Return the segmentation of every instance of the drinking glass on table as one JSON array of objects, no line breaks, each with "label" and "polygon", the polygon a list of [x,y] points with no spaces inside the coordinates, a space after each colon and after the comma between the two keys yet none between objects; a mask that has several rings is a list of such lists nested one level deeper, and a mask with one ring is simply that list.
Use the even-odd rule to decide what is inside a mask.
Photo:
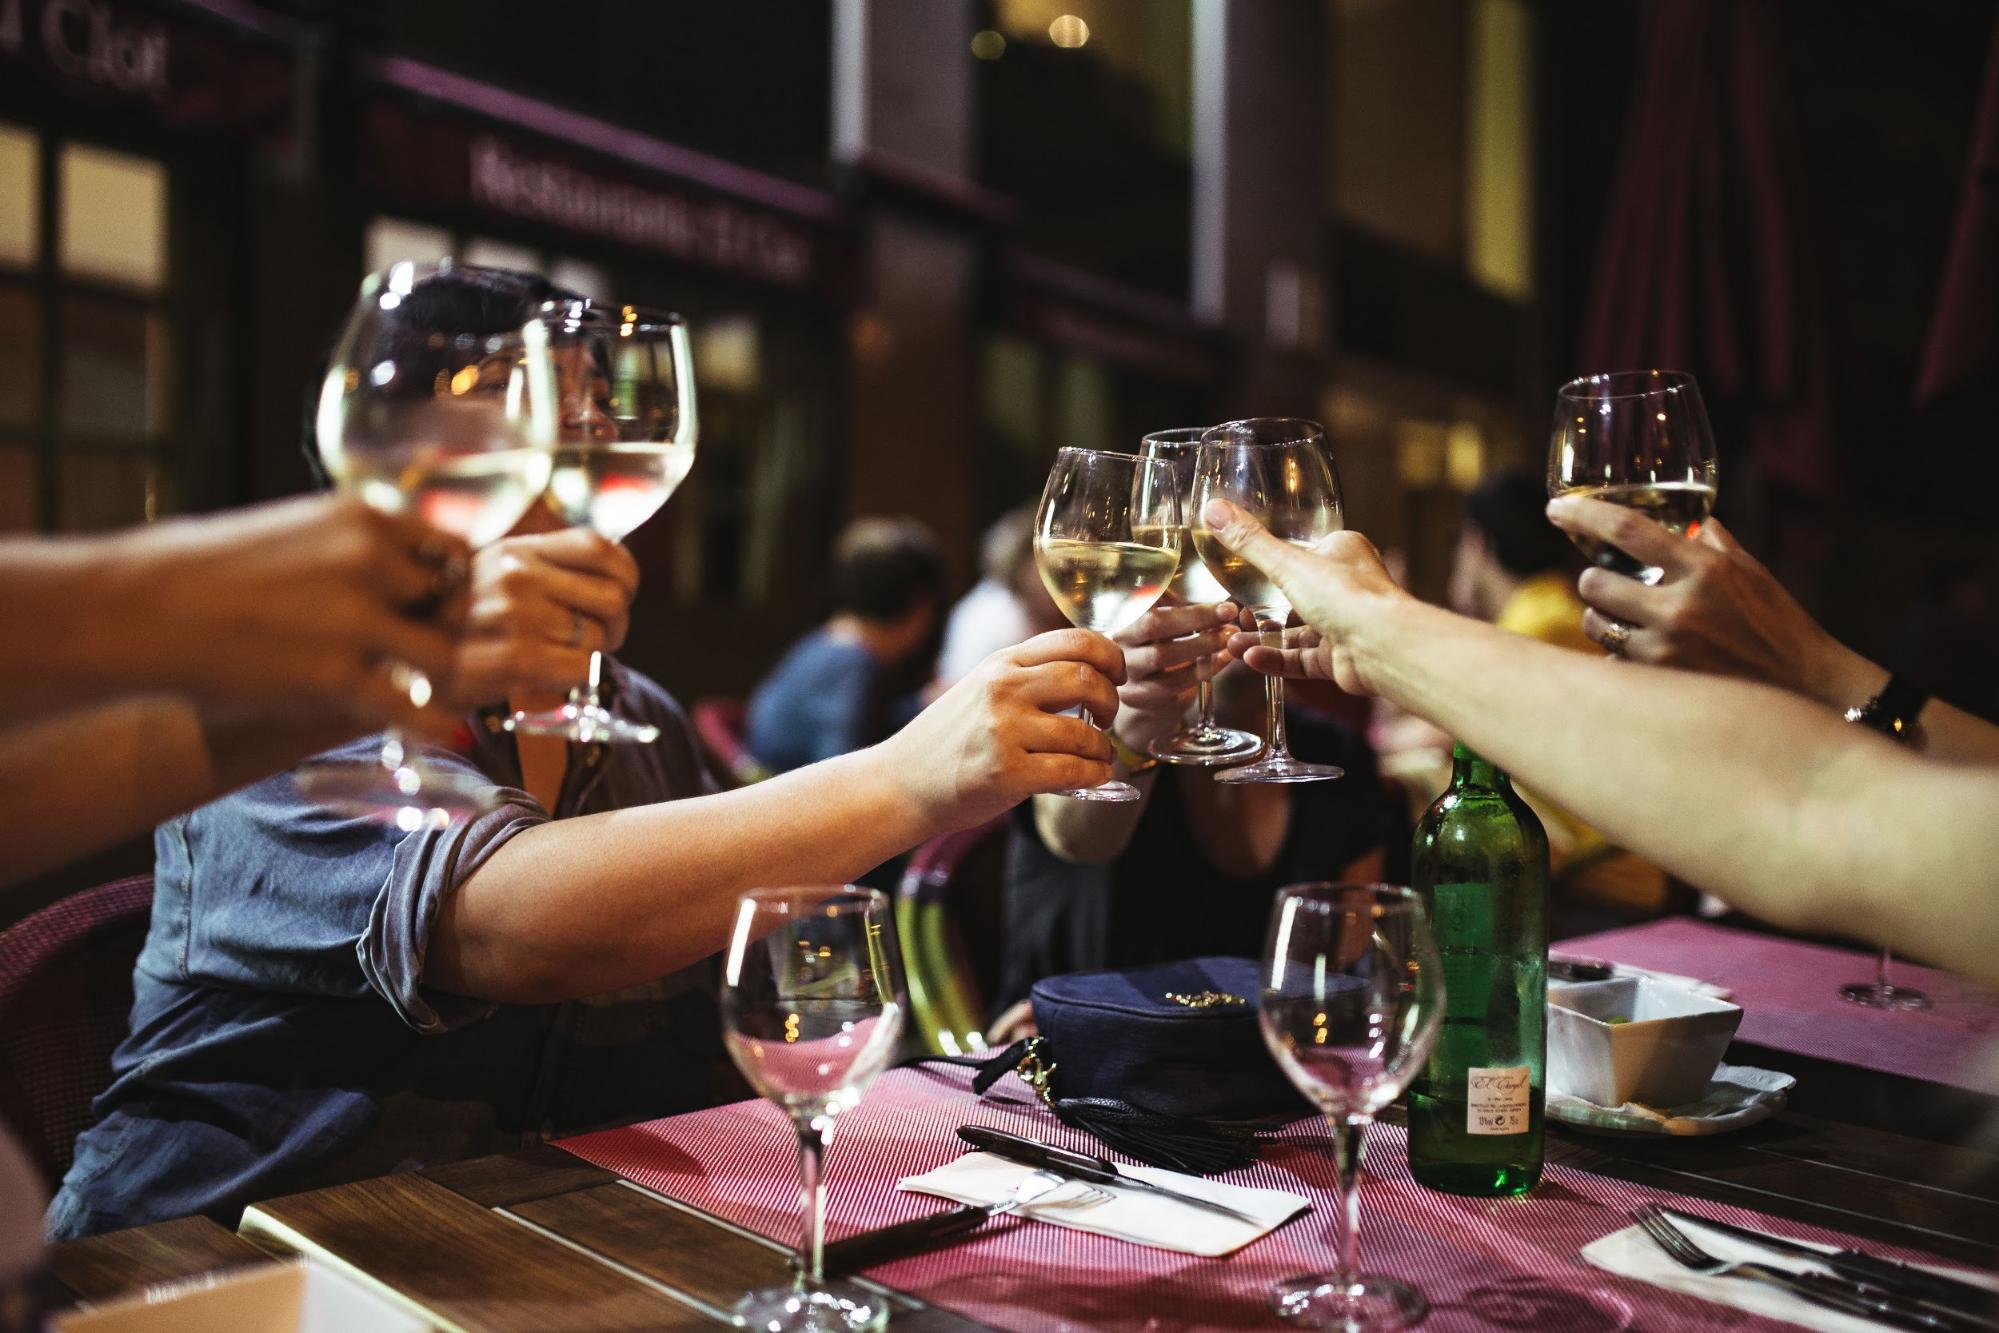
[{"label": "drinking glass on table", "polygon": [[[1579,495],[1632,508],[1678,533],[1693,537],[1710,515],[1717,495],[1718,471],[1713,434],[1697,383],[1685,372],[1652,370],[1599,374],[1573,380],[1558,391],[1548,465],[1549,496]],[[1592,563],[1652,585],[1664,577],[1662,568],[1646,565],[1598,538],[1571,532],[1572,539]]]},{"label": "drinking glass on table", "polygon": [[1841,998],[1856,1004],[1879,1009],[1925,1009],[1931,1006],[1929,999],[1923,990],[1896,985],[1890,978],[1891,950],[1885,947],[1879,951],[1875,977],[1871,980],[1844,984],[1838,989]]},{"label": "drinking glass on table", "polygon": [[[1143,437],[1141,454],[1171,464],[1179,481],[1182,519],[1179,562],[1167,592],[1183,604],[1214,604],[1229,600],[1229,592],[1217,581],[1193,547],[1189,529],[1196,512],[1194,485],[1200,443],[1208,428],[1198,427],[1156,431]],[[1148,748],[1152,756],[1168,763],[1210,767],[1248,762],[1263,750],[1263,739],[1251,733],[1221,726],[1215,721],[1213,698],[1214,658],[1203,657],[1194,664],[1197,682],[1196,719],[1183,725],[1171,736],[1153,741]]]},{"label": "drinking glass on table", "polygon": [[[671,497],[693,466],[698,425],[689,342],[685,322],[675,314],[573,300],[548,303],[542,313],[560,405],[553,469],[545,498],[572,525],[590,527],[616,543],[645,522]],[[614,716],[600,701],[604,654],[592,653],[587,681],[577,686],[562,707],[537,713],[517,712],[507,722],[509,730],[535,735],[556,735],[583,742],[651,743],[658,738],[659,728]]]},{"label": "drinking glass on table", "polygon": [[766,1333],[877,1328],[888,1313],[879,1296],[853,1284],[825,1282],[823,1271],[824,1200],[821,1169],[838,1114],[856,1104],[866,1086],[888,1065],[896,1051],[907,1007],[892,912],[886,896],[869,888],[759,888],[740,897],[726,959],[721,1004],[726,1045],[734,1062],[758,1093],[791,1115],[799,1141],[802,1229],[797,1275],[791,1283],[747,1294],[734,1308],[737,1324]]},{"label": "drinking glass on table", "polygon": [[[1112,634],[1136,621],[1162,596],[1174,574],[1181,550],[1180,486],[1173,468],[1161,459],[1063,447],[1051,468],[1035,520],[1034,550],[1038,573],[1056,605],[1074,625],[1103,634]],[[1133,801],[1140,795],[1133,785],[1113,779],[1095,787],[1063,791],[1059,794],[1087,801]]]},{"label": "drinking glass on table", "polygon": [[[478,279],[482,271],[447,259],[429,263],[402,262],[367,279],[328,369],[316,412],[317,449],[336,486],[387,512],[409,512],[479,548],[503,536],[541,495],[550,475],[555,417],[554,385],[542,325],[534,320],[472,328],[483,303],[464,298],[463,279]],[[400,730],[390,728],[375,763],[316,763],[298,770],[300,793],[329,809],[413,828],[439,826],[480,806],[492,792],[489,780],[436,768],[412,752]],[[421,673],[400,667],[413,703],[428,703],[433,685]]]},{"label": "drinking glass on table", "polygon": [[1419,1290],[1393,1278],[1358,1271],[1358,1177],[1364,1128],[1423,1070],[1445,1013],[1442,971],[1429,920],[1419,898],[1405,887],[1312,883],[1287,886],[1276,897],[1265,946],[1259,1001],[1259,1024],[1266,1043],[1288,1078],[1325,1114],[1331,1131],[1341,1215],[1339,1249],[1332,1272],[1299,1275],[1272,1287],[1272,1306],[1283,1319],[1309,1327],[1354,1330],[1398,1329],[1421,1321],[1428,1307]]},{"label": "drinking glass on table", "polygon": [[[1272,578],[1215,538],[1201,515],[1210,499],[1225,498],[1259,519],[1274,536],[1307,549],[1343,526],[1341,494],[1337,474],[1318,423],[1300,419],[1258,418],[1227,423],[1205,432],[1196,464],[1195,511],[1189,522],[1195,550],[1219,583],[1253,616],[1266,644],[1279,648],[1291,606]],[[1298,761],[1287,751],[1282,678],[1266,676],[1267,749],[1262,759],[1245,767],[1225,769],[1214,775],[1217,782],[1287,783],[1335,779],[1345,775],[1342,767]]]}]

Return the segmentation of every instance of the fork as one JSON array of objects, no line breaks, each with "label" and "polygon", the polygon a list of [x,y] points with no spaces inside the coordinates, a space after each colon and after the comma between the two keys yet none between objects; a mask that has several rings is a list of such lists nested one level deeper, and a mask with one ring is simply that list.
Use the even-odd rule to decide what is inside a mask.
[{"label": "fork", "polygon": [[[1044,1170],[1037,1171],[1022,1179],[1008,1198],[989,1205],[964,1205],[847,1237],[824,1247],[823,1268],[828,1276],[858,1271],[930,1247],[934,1243],[969,1233],[993,1218],[1036,1204],[1078,1209],[1109,1201],[1116,1196],[1095,1186]],[[1069,1185],[1080,1190],[1073,1197],[1058,1199],[1050,1197]]]},{"label": "fork", "polygon": [[1703,1249],[1666,1217],[1658,1204],[1647,1204],[1631,1214],[1648,1236],[1676,1262],[1694,1272],[1713,1277],[1740,1276],[1777,1286],[1819,1306],[1900,1328],[1947,1331],[1959,1328],[1955,1322],[1907,1307],[1886,1294],[1834,1276],[1813,1271],[1794,1271],[1767,1264],[1724,1261]]}]

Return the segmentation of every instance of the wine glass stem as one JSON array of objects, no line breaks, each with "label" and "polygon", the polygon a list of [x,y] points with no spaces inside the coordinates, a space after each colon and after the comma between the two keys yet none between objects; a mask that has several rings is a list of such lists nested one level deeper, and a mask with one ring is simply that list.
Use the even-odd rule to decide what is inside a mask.
[{"label": "wine glass stem", "polygon": [[1214,672],[1213,657],[1204,655],[1196,664],[1197,696],[1197,730],[1204,735],[1213,732],[1216,726],[1213,710],[1213,688],[1212,683]]},{"label": "wine glass stem", "polygon": [[1341,1233],[1335,1274],[1343,1290],[1352,1287],[1359,1270],[1358,1237],[1359,1218],[1357,1185],[1361,1145],[1365,1122],[1329,1115],[1328,1120],[1333,1140],[1337,1190],[1339,1196]]},{"label": "wine glass stem", "polygon": [[571,705],[580,710],[601,711],[600,695],[604,661],[602,651],[596,651],[591,656],[587,681],[570,692],[569,701]]},{"label": "wine glass stem", "polygon": [[[1285,723],[1285,697],[1283,677],[1274,674],[1266,677],[1268,754],[1265,759],[1279,759],[1287,755]],[[1257,622],[1264,646],[1281,651],[1283,646],[1283,620],[1258,614]]]},{"label": "wine glass stem", "polygon": [[1881,950],[1877,960],[1877,974],[1876,987],[1877,993],[1886,994],[1894,990],[1889,978],[1889,968],[1891,957],[1891,950],[1885,946]]},{"label": "wine glass stem", "polygon": [[824,1214],[823,1157],[832,1136],[834,1122],[830,1114],[797,1117],[802,1227],[800,1250],[801,1269],[814,1286],[823,1283]]},{"label": "wine glass stem", "polygon": [[392,773],[401,769],[407,757],[408,748],[403,731],[399,727],[391,726],[385,730],[379,758],[380,765]]}]

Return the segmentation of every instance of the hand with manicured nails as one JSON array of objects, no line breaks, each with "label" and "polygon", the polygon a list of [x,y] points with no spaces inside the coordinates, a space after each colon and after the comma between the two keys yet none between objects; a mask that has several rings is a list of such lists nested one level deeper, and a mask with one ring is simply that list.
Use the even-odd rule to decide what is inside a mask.
[{"label": "hand with manicured nails", "polygon": [[1100,724],[1110,726],[1119,711],[1117,685],[1125,680],[1124,654],[1116,644],[1099,634],[1075,628],[1045,633],[993,654],[874,751],[888,780],[899,785],[915,810],[920,824],[935,834],[971,826],[1006,810],[1030,795],[1098,784],[1110,779],[1113,750],[1107,738],[1083,718],[1062,714],[1079,706]]},{"label": "hand with manicured nails", "polygon": [[474,555],[470,612],[449,683],[448,698],[466,709],[497,702],[516,691],[566,692],[587,676],[592,651],[614,651],[624,640],[640,575],[635,560],[623,547],[586,527],[506,537]]},{"label": "hand with manicured nails", "polygon": [[1150,742],[1172,735],[1180,725],[1196,693],[1196,666],[1203,658],[1224,658],[1237,609],[1233,603],[1157,606],[1111,637],[1124,649],[1126,678],[1117,695],[1121,706],[1116,730],[1125,743],[1143,754]]},{"label": "hand with manicured nails", "polygon": [[1665,572],[1658,583],[1650,586],[1599,568],[1583,572],[1577,590],[1587,605],[1584,632],[1601,643],[1612,619],[1631,627],[1622,655],[1632,660],[1746,678],[1821,698],[1845,659],[1855,657],[1815,623],[1774,577],[1716,521],[1708,520],[1693,538],[1684,537],[1631,510],[1583,497],[1561,497],[1548,503],[1549,520],[1565,531],[1596,537]]}]

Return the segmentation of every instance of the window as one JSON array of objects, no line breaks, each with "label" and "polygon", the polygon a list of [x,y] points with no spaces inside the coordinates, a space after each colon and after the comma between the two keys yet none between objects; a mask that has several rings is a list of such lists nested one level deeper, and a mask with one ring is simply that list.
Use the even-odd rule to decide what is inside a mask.
[{"label": "window", "polygon": [[[166,305],[169,271],[169,170],[161,161],[0,124],[0,530],[96,530],[147,520],[176,507],[171,465],[182,455],[174,387],[175,330]],[[52,200],[41,188],[52,179]]]}]

